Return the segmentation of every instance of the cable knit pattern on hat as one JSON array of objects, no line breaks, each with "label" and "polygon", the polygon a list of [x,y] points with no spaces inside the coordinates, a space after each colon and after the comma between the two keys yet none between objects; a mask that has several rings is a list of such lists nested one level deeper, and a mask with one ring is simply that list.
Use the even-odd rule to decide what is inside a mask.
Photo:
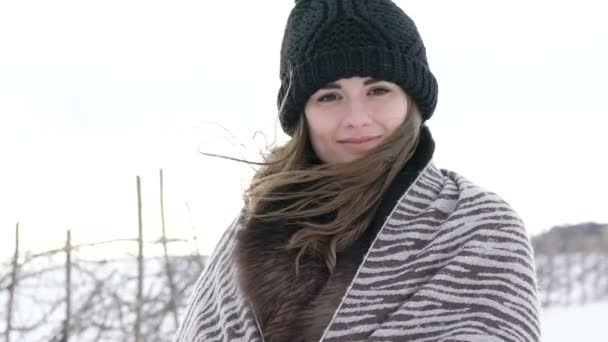
[{"label": "cable knit pattern on hat", "polygon": [[425,121],[431,117],[436,107],[438,88],[437,82],[428,65],[425,47],[415,24],[396,4],[389,0],[298,0],[288,19],[281,48],[280,76],[281,84],[278,96],[279,116],[282,128],[286,133],[291,135],[309,97],[317,90],[326,84],[336,80],[355,76],[376,78],[393,82],[401,86],[413,99],[421,111]]}]

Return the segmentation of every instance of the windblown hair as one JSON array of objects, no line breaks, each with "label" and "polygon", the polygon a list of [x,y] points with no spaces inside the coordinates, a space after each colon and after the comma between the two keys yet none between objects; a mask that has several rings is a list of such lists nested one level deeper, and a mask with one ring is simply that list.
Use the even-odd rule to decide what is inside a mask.
[{"label": "windblown hair", "polygon": [[292,139],[285,144],[274,148],[266,155],[245,193],[246,216],[255,220],[256,224],[285,224],[285,226],[296,227],[285,247],[296,252],[296,271],[302,256],[309,254],[322,258],[330,272],[334,270],[338,253],[352,244],[366,229],[370,224],[385,192],[398,173],[411,157],[416,149],[422,124],[422,117],[414,102],[408,97],[408,112],[403,124],[380,145],[376,147],[363,157],[351,162],[330,165],[322,163],[315,154],[310,141],[305,116],[301,115],[293,134]]}]

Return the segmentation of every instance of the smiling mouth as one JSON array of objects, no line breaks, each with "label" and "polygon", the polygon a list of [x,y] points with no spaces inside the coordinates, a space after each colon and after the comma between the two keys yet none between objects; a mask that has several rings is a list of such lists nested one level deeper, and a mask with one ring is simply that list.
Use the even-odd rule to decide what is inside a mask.
[{"label": "smiling mouth", "polygon": [[339,143],[346,144],[360,144],[372,141],[380,138],[380,136],[367,136],[363,137],[355,137],[343,139],[338,141]]}]

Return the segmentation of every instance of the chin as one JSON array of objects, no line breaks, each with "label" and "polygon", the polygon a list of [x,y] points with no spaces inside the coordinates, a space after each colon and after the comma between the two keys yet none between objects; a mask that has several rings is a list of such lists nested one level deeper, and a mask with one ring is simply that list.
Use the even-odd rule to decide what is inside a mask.
[{"label": "chin", "polygon": [[341,151],[335,151],[330,155],[325,155],[320,158],[323,163],[330,165],[350,163],[363,157],[367,154],[365,153],[359,154],[355,154],[339,150]]},{"label": "chin", "polygon": [[347,154],[335,159],[338,160],[333,163],[339,164],[337,163],[343,164],[353,162],[365,156],[363,155],[357,155]]}]

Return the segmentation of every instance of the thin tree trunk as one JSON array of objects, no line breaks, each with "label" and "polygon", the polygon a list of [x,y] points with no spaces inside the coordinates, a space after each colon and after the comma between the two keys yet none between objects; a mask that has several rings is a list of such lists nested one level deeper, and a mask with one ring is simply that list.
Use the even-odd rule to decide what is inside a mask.
[{"label": "thin tree trunk", "polygon": [[137,189],[138,211],[138,244],[139,248],[138,259],[138,276],[137,289],[136,310],[135,333],[135,342],[142,342],[141,335],[142,309],[143,305],[143,275],[144,271],[143,258],[143,235],[142,212],[141,189],[141,183],[140,178],[141,177],[137,176]]},{"label": "thin tree trunk", "polygon": [[573,271],[573,263],[574,253],[571,253],[571,250],[567,244],[564,248],[565,272],[566,272],[565,279],[565,305],[571,305],[573,302],[573,285],[574,280]]},{"label": "thin tree trunk", "polygon": [[176,303],[177,297],[176,293],[174,280],[173,273],[170,262],[168,252],[166,232],[164,209],[164,182],[163,171],[164,170],[160,169],[160,201],[161,215],[162,237],[162,242],[164,250],[164,255],[166,272],[169,284],[170,291],[169,308],[172,311],[173,315],[175,329],[177,329],[179,324],[178,319],[177,307]]},{"label": "thin tree trunk", "polygon": [[547,254],[546,286],[546,289],[544,306],[548,307],[554,304],[552,300],[554,295],[555,285],[558,279],[556,268],[557,260],[557,254],[558,254],[556,250],[552,248]]},{"label": "thin tree trunk", "polygon": [[7,306],[7,319],[5,335],[6,342],[10,342],[10,335],[12,328],[12,313],[13,303],[14,299],[17,280],[18,267],[19,247],[19,224],[17,221],[15,231],[15,247],[14,256],[12,262],[11,282],[10,282],[8,290],[9,292],[9,296]]}]

